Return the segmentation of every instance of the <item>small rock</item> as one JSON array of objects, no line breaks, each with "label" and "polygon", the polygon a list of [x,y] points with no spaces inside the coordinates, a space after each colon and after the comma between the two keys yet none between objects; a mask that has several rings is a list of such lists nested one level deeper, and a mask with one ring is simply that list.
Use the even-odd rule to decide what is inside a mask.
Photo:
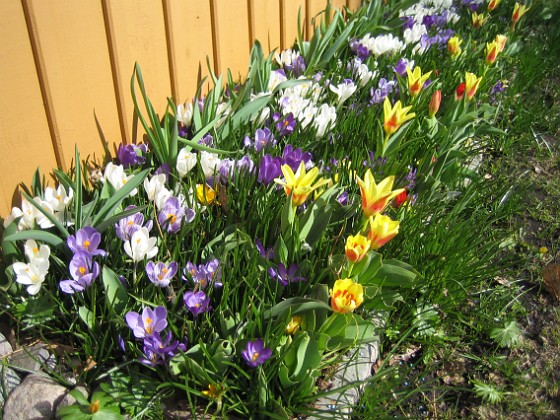
[{"label": "small rock", "polygon": [[13,350],[12,346],[11,345],[3,334],[0,333],[0,357],[2,357],[10,354]]},{"label": "small rock", "polygon": [[49,368],[54,369],[56,362],[54,358],[44,346],[40,344],[36,344],[24,349],[13,354],[10,358],[10,365],[16,369],[20,369],[27,372],[39,372],[45,363]]},{"label": "small rock", "polygon": [[30,374],[9,396],[4,407],[4,420],[18,420],[27,419],[52,418],[58,405],[63,400],[67,393],[67,389],[63,386],[46,377],[36,374]]},{"label": "small rock", "polygon": [[0,365],[0,405],[4,403],[5,396],[9,396],[12,391],[21,383],[21,380],[17,373],[12,369],[6,366]]}]

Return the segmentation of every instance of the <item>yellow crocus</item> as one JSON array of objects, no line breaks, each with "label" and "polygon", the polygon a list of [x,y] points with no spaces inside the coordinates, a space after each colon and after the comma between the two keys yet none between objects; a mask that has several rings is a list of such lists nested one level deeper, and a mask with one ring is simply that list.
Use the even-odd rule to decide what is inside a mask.
[{"label": "yellow crocus", "polygon": [[514,7],[513,13],[512,16],[512,28],[515,28],[515,26],[521,18],[522,16],[526,14],[529,9],[530,8],[526,6],[518,3],[516,3]]},{"label": "yellow crocus", "polygon": [[283,186],[287,196],[291,195],[293,207],[302,205],[313,191],[329,182],[329,180],[323,179],[316,180],[319,174],[319,169],[316,167],[312,168],[308,173],[306,170],[304,162],[302,161],[295,174],[289,165],[286,164],[281,166],[281,169],[285,179],[275,179],[275,182]]},{"label": "yellow crocus", "polygon": [[409,91],[412,97],[418,95],[421,91],[425,83],[431,75],[431,71],[424,74],[422,74],[421,68],[417,65],[412,72],[408,66],[406,69],[408,77],[408,83]]},{"label": "yellow crocus", "polygon": [[348,259],[352,263],[356,263],[362,260],[369,250],[370,248],[370,242],[368,238],[360,234],[356,234],[358,235],[348,237],[346,243],[345,249],[345,253]]},{"label": "yellow crocus", "polygon": [[394,180],[394,176],[389,176],[384,179],[378,184],[376,182],[372,174],[370,169],[368,169],[363,180],[357,176],[357,181],[360,189],[362,200],[362,209],[365,217],[368,218],[382,212],[388,205],[390,201],[404,190],[403,188],[392,190]]},{"label": "yellow crocus", "polygon": [[370,242],[371,249],[376,250],[380,248],[392,239],[398,234],[399,226],[399,221],[394,221],[389,217],[378,213],[375,217],[369,217],[369,227],[368,238]]},{"label": "yellow crocus", "polygon": [[216,198],[216,193],[214,189],[208,185],[206,184],[197,184],[196,187],[196,192],[199,202],[205,205],[208,205],[214,202]]},{"label": "yellow crocus", "polygon": [[455,59],[461,55],[462,51],[461,47],[460,46],[463,41],[459,37],[455,36],[449,38],[447,45],[448,52],[451,54],[452,59]]},{"label": "yellow crocus", "polygon": [[482,77],[478,77],[474,74],[466,71],[465,76],[465,88],[466,96],[467,100],[471,100],[474,96],[475,95],[480,83],[482,79]]},{"label": "yellow crocus", "polygon": [[389,136],[397,131],[403,123],[415,117],[415,113],[408,113],[412,107],[408,106],[403,108],[400,100],[396,102],[393,108],[387,96],[384,101],[384,129],[387,136]]},{"label": "yellow crocus", "polygon": [[347,278],[345,279],[340,279],[336,281],[333,287],[330,291],[331,301],[331,306],[334,312],[343,314],[352,312],[362,304],[364,300],[363,295],[363,286],[353,281],[352,279]]}]

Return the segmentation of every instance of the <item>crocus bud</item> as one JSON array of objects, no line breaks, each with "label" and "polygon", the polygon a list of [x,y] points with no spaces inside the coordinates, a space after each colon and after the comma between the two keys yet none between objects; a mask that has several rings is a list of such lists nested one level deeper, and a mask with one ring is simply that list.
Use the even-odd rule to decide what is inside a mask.
[{"label": "crocus bud", "polygon": [[442,93],[441,90],[437,90],[433,93],[429,106],[429,114],[430,118],[433,118],[438,111],[440,107],[442,97]]}]

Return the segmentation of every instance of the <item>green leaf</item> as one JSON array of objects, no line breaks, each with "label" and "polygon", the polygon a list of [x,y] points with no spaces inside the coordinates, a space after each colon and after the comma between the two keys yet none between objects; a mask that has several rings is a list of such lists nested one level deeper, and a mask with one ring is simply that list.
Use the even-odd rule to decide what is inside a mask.
[{"label": "green leaf", "polygon": [[36,230],[28,230],[24,231],[21,231],[10,234],[4,238],[4,241],[9,242],[14,242],[20,240],[24,240],[31,239],[49,244],[53,246],[58,247],[64,244],[65,242],[62,238],[49,232]]},{"label": "green leaf", "polygon": [[127,293],[115,272],[105,265],[102,271],[102,280],[105,290],[107,307],[118,314],[121,314],[126,305],[127,299]]},{"label": "green leaf", "polygon": [[95,321],[93,312],[89,310],[89,309],[83,306],[80,306],[78,310],[78,314],[79,316],[89,329],[92,330],[94,329]]},{"label": "green leaf", "polygon": [[366,285],[377,285],[395,287],[403,287],[407,288],[412,287],[416,278],[419,277],[419,273],[411,266],[403,262],[393,259],[388,259],[383,261],[383,264],[371,281],[363,284]]},{"label": "green leaf", "polygon": [[103,206],[94,217],[91,225],[96,228],[108,217],[110,217],[112,212],[129,193],[141,184],[148,174],[150,173],[151,169],[147,168],[136,175],[129,181],[111,197],[107,200]]},{"label": "green leaf", "polygon": [[297,315],[308,311],[323,310],[331,311],[330,306],[324,302],[319,301],[312,299],[297,297],[293,297],[279,303],[264,312],[264,319],[268,319],[286,315],[289,310],[292,315]]}]

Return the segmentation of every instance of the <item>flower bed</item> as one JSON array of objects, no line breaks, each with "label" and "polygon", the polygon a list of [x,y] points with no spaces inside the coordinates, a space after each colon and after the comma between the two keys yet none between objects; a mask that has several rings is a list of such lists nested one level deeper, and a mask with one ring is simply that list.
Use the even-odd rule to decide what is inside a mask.
[{"label": "flower bed", "polygon": [[191,408],[222,415],[280,417],[313,412],[313,402],[328,390],[330,376],[346,353],[374,340],[384,330],[373,319],[382,318],[400,304],[403,289],[422,290],[422,267],[411,267],[403,250],[390,242],[397,235],[407,235],[407,225],[414,222],[430,227],[429,205],[452,200],[477,173],[470,160],[499,129],[492,126],[504,86],[500,79],[509,54],[515,52],[515,27],[527,9],[507,1],[457,3],[433,0],[401,9],[400,2],[370,3],[345,19],[340,13],[318,29],[310,42],[299,38],[294,48],[266,58],[256,43],[245,83],[214,77],[214,87],[204,98],[198,90],[194,100],[176,106],[171,101],[162,119],[155,112],[145,92],[140,67],[136,68],[130,84],[138,117],[147,134],[144,144],[120,146],[116,157],[108,156],[101,177],[93,177],[76,150],[76,167],[67,174],[54,169],[57,187],[43,187],[39,174],[23,195],[23,202],[3,223],[4,305],[23,333],[66,349],[60,364],[76,359],[81,366],[74,377],[96,391],[90,399],[77,395],[79,404],[62,409],[59,414],[72,417],[86,406],[90,413],[158,414],[161,402],[172,394],[188,400]]}]

